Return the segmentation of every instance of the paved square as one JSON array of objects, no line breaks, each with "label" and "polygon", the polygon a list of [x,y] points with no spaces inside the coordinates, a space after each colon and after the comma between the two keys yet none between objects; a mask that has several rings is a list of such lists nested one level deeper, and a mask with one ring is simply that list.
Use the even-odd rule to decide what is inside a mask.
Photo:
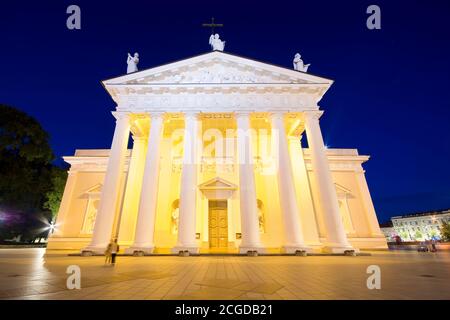
[{"label": "paved square", "polygon": [[[45,249],[0,249],[0,299],[400,299],[450,299],[450,252],[427,253],[407,252],[373,252],[371,256],[346,257],[340,256],[313,256],[307,257],[285,256],[262,256],[258,257],[218,256],[185,257],[169,256],[137,257],[119,257],[116,267],[104,266],[104,257],[74,257],[62,252],[50,252],[45,255]],[[70,265],[78,265],[81,269],[81,290],[67,290],[66,285],[66,268]],[[381,269],[381,290],[368,290],[366,284],[368,276],[366,270],[369,265],[378,265]]]}]

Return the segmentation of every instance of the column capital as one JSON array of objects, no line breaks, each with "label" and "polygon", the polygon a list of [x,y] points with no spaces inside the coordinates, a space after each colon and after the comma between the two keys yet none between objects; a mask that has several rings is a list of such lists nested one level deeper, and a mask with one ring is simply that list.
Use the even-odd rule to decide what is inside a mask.
[{"label": "column capital", "polygon": [[187,117],[188,118],[198,118],[200,116],[201,112],[197,110],[191,110],[183,112],[183,114],[186,120]]},{"label": "column capital", "polygon": [[116,119],[116,121],[121,120],[129,120],[130,118],[130,114],[127,112],[123,112],[113,111],[112,114]]},{"label": "column capital", "polygon": [[310,120],[314,119],[318,120],[323,115],[324,111],[320,110],[312,110],[308,111],[303,111],[303,116],[304,120]]},{"label": "column capital", "polygon": [[236,119],[239,118],[246,117],[250,117],[250,115],[254,112],[252,111],[235,111],[234,114]]},{"label": "column capital", "polygon": [[148,139],[147,138],[146,136],[137,136],[133,134],[132,136],[133,142],[144,142]]},{"label": "column capital", "polygon": [[149,112],[148,115],[149,115],[151,120],[153,119],[157,119],[161,118],[164,119],[164,117],[165,117],[167,113],[165,112]]},{"label": "column capital", "polygon": [[302,135],[299,136],[289,135],[288,134],[287,138],[289,142],[299,142],[301,141]]},{"label": "column capital", "polygon": [[286,113],[287,112],[281,111],[274,111],[269,113],[269,117],[273,120],[278,119],[284,120]]}]

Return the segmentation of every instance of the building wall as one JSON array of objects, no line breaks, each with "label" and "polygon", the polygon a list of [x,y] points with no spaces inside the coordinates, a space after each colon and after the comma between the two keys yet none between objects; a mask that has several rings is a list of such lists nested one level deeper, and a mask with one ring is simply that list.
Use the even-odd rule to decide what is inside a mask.
[{"label": "building wall", "polygon": [[394,242],[395,240],[396,231],[395,230],[393,227],[382,227],[381,230],[385,236],[387,242]]},{"label": "building wall", "polygon": [[[88,243],[91,236],[87,234],[82,234],[82,230],[90,195],[99,193],[103,181],[107,158],[104,154],[100,162],[93,152],[92,156],[96,158],[103,172],[92,170],[92,162],[88,167],[89,159],[85,159],[72,166],[72,179],[66,188],[57,222],[57,232],[50,238],[48,248],[53,249],[80,249]],[[353,158],[341,150],[333,149],[328,152],[334,154],[344,153],[341,160],[336,160],[336,155],[330,162],[332,173],[339,199],[346,199],[349,220],[352,227],[347,233],[350,241],[356,248],[386,248],[386,241],[380,230],[381,237],[372,233],[368,217],[370,213],[365,208],[373,203],[365,205],[356,177],[357,172],[362,171],[361,162],[354,150],[352,152]],[[181,165],[175,159],[180,159],[183,153],[173,148],[175,142],[169,139],[171,132],[166,132],[162,143],[155,234],[156,253],[168,253],[176,243],[178,237],[173,231],[173,213],[180,191]],[[313,176],[307,149],[296,148],[295,143],[290,149],[300,214],[306,243],[314,247],[325,241],[326,236],[317,187]],[[279,252],[284,240],[283,223],[278,195],[276,171],[260,168],[255,171],[255,178],[257,198],[262,205],[264,217],[264,231],[260,234],[263,246],[270,252]],[[126,197],[123,205],[124,211],[120,224],[119,242],[123,248],[130,246],[134,237],[134,229],[136,224],[139,192],[133,197]],[[239,248],[240,240],[235,237],[241,232],[239,191],[235,190],[228,200],[229,214],[229,253]],[[197,198],[196,231],[200,236],[198,243],[202,252],[208,252],[208,199],[202,191],[198,190]],[[219,177],[234,185],[239,186],[237,163],[230,172],[207,170],[199,165],[198,180],[199,185],[214,178]],[[136,189],[134,183],[127,183],[127,190],[133,194]],[[299,156],[305,156],[304,166],[297,160]],[[128,176],[124,174],[121,190],[125,187],[125,181]],[[305,193],[309,187],[311,191],[311,195]],[[74,157],[67,161],[75,161],[78,157]],[[134,169],[132,159],[129,167]],[[253,154],[258,157],[258,149]]]},{"label": "building wall", "polygon": [[427,214],[422,214],[398,217],[392,217],[392,221],[395,232],[403,241],[421,241],[433,239],[439,240],[441,237],[440,228],[443,222],[450,222],[450,210],[442,212],[435,212]]},{"label": "building wall", "polygon": [[72,171],[69,176],[72,181],[67,180],[71,185],[69,190],[67,183],[57,219],[55,232],[48,242],[48,248],[53,249],[80,249],[90,241],[91,235],[82,233],[82,229],[89,200],[89,189],[102,185],[105,173],[103,172],[94,172]]}]

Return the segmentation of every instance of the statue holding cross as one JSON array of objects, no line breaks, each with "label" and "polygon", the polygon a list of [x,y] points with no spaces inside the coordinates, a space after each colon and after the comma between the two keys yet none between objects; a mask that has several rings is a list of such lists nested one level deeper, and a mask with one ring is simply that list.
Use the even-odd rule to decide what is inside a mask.
[{"label": "statue holding cross", "polygon": [[201,25],[204,27],[210,27],[211,29],[211,35],[209,39],[209,43],[211,46],[213,51],[223,51],[224,49],[225,43],[226,42],[221,40],[219,34],[215,33],[214,32],[215,27],[223,27],[223,24],[216,24],[214,21],[214,17],[211,19],[211,23],[205,23]]}]

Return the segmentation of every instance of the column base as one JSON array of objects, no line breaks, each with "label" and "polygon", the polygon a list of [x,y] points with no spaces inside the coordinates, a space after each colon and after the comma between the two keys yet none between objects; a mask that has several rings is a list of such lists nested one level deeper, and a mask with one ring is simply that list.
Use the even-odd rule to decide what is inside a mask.
[{"label": "column base", "polygon": [[240,246],[239,249],[239,253],[242,254],[248,254],[249,252],[264,253],[265,253],[265,249],[263,247],[259,246]]},{"label": "column base", "polygon": [[320,242],[310,242],[305,245],[311,249],[311,253],[322,253],[323,244]]},{"label": "column base", "polygon": [[347,254],[351,255],[353,253],[358,253],[361,251],[357,248],[353,248],[352,246],[332,245],[325,245],[322,249],[322,251],[325,253],[340,254]]},{"label": "column base", "polygon": [[82,256],[87,256],[96,255],[100,255],[98,254],[104,255],[107,247],[109,245],[99,246],[94,246],[90,245],[86,247],[82,249],[81,248],[81,252]]},{"label": "column base", "polygon": [[304,246],[287,245],[282,247],[282,251],[287,254],[298,254],[305,253],[303,254],[312,253],[313,251],[313,249],[309,247],[305,246]]},{"label": "column base", "polygon": [[126,249],[125,252],[127,254],[131,254],[139,256],[139,255],[152,254],[154,250],[154,246],[152,245],[148,245],[150,246],[133,246]]},{"label": "column base", "polygon": [[[197,246],[176,246],[171,249],[171,252],[175,254],[179,254],[185,256],[189,255],[188,254],[199,254],[200,250],[201,249]],[[187,254],[185,253],[189,253]]]}]

